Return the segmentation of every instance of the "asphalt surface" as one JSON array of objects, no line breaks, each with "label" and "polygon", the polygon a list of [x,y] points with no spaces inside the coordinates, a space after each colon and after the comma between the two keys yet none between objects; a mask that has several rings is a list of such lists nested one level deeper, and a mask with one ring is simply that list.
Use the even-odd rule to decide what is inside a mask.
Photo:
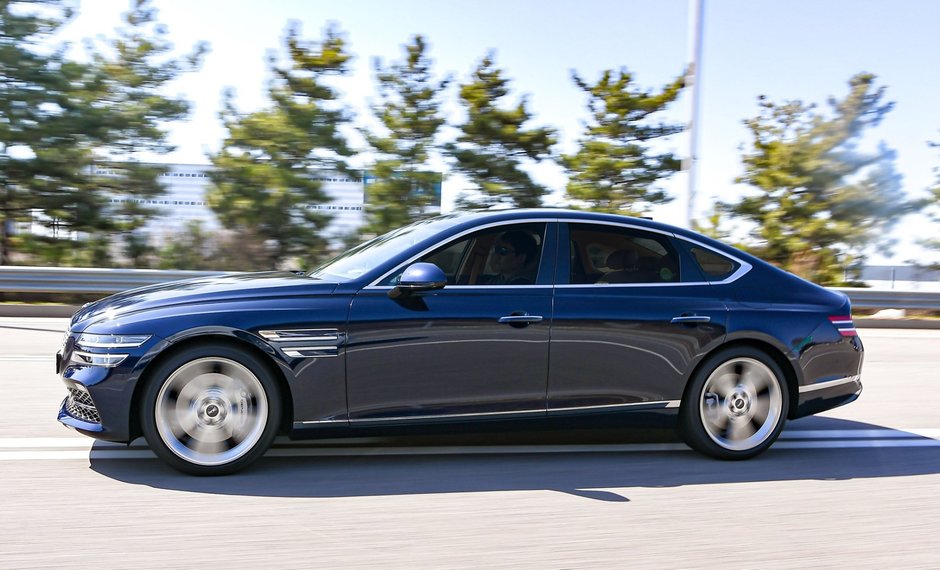
[{"label": "asphalt surface", "polygon": [[300,567],[495,568],[940,568],[940,331],[862,330],[866,351],[862,397],[856,402],[816,417],[791,422],[771,451],[751,461],[730,463],[708,459],[691,452],[669,432],[595,432],[341,440],[296,444],[285,440],[250,470],[224,478],[195,478],[176,473],[155,459],[141,440],[128,447],[96,443],[59,425],[54,418],[65,391],[53,371],[53,356],[66,325],[64,319],[0,318],[0,386],[5,402],[0,425],[0,568],[65,567],[126,568],[295,568]]}]

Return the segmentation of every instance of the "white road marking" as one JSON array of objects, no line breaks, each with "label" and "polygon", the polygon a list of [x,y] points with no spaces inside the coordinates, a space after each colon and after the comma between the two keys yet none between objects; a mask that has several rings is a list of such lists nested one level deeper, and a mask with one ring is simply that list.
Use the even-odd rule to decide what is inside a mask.
[{"label": "white road marking", "polygon": [[935,338],[940,339],[940,331],[931,329],[882,329],[858,328],[858,334],[862,339],[869,338],[906,339],[916,339],[918,340]]},{"label": "white road marking", "polygon": [[797,439],[878,439],[911,438],[919,437],[936,439],[940,440],[940,429],[930,428],[915,428],[911,429],[858,429],[836,430],[786,430],[780,435],[780,440]]},{"label": "white road marking", "polygon": [[[412,456],[445,455],[488,455],[590,453],[627,453],[689,451],[688,447],[681,443],[548,445],[452,446],[336,446],[324,447],[324,442],[295,442],[280,438],[266,455],[270,457]],[[840,430],[793,430],[784,432],[773,448],[782,449],[835,449],[940,447],[940,428],[916,428],[903,430],[880,429]],[[148,459],[156,457],[140,440],[131,447],[116,443],[98,442],[89,438],[0,438],[0,461],[131,459]]]}]

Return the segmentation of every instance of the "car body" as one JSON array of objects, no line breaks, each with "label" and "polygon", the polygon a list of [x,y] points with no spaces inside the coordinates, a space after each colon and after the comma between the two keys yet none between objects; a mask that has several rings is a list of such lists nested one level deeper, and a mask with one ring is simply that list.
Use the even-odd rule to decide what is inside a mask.
[{"label": "car body", "polygon": [[785,421],[839,406],[859,397],[863,348],[852,324],[849,300],[706,236],[645,219],[566,210],[533,209],[455,213],[412,224],[358,246],[311,272],[252,273],[192,279],[122,292],[85,306],[74,315],[56,366],[70,393],[60,408],[59,422],[95,438],[126,443],[143,434],[156,453],[178,469],[195,474],[222,474],[240,469],[261,455],[278,433],[297,438],[393,432],[408,425],[440,430],[469,425],[531,426],[660,421],[677,424],[687,444],[707,454],[728,459],[748,458],[763,451],[776,439]]}]

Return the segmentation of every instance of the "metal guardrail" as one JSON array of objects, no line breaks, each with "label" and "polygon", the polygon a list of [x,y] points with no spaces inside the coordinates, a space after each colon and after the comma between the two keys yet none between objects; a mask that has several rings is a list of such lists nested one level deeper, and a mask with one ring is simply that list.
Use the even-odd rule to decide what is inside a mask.
[{"label": "metal guardrail", "polygon": [[930,310],[940,310],[940,291],[903,291],[888,289],[849,288],[829,288],[832,290],[842,292],[849,296],[854,309],[907,309]]},{"label": "metal guardrail", "polygon": [[224,272],[199,271],[130,269],[91,268],[0,266],[0,293],[33,293],[74,294],[95,293],[108,294],[139,287],[177,280],[224,274]]},{"label": "metal guardrail", "polygon": [[[176,280],[225,274],[225,272],[168,270],[85,268],[50,267],[0,266],[0,293],[40,293],[61,294],[94,293],[107,294],[143,286]],[[884,290],[860,288],[831,288],[849,296],[855,309],[881,309],[886,308],[940,310],[940,292]]]}]

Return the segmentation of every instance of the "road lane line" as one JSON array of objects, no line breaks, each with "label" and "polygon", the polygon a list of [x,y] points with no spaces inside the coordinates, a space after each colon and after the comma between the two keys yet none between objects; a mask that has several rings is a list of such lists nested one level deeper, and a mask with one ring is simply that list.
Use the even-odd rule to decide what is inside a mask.
[{"label": "road lane line", "polygon": [[[515,455],[589,453],[635,453],[691,451],[686,445],[677,443],[671,444],[566,445],[550,446],[437,446],[415,447],[341,448],[273,448],[266,453],[266,457],[354,457],[467,455]],[[56,450],[28,449],[0,450],[0,461],[77,460],[121,459],[152,459],[156,456],[148,449],[138,447],[132,448],[115,447],[105,448],[98,447],[91,449],[60,449]],[[775,443],[774,449],[865,449],[888,448],[927,448],[940,447],[940,439],[857,439],[853,440],[830,440],[782,441]]]},{"label": "road lane line", "polygon": [[908,329],[877,329],[861,328],[857,330],[859,335],[863,340],[866,338],[892,339],[914,339],[918,340],[927,339],[940,338],[940,332],[935,330],[919,329],[919,332],[915,332]]},{"label": "road lane line", "polygon": [[923,438],[940,439],[940,429],[930,428],[917,428],[915,429],[856,429],[834,430],[786,430],[781,433],[780,440],[801,439],[880,439],[903,438]]},{"label": "road lane line", "polygon": [[122,444],[95,440],[87,437],[39,437],[35,438],[0,438],[0,450],[17,449],[72,448],[81,448],[90,449],[92,445],[108,447],[125,448],[125,444]]},{"label": "road lane line", "polygon": [[940,441],[933,439],[872,439],[868,440],[851,440],[783,441],[776,442],[771,449],[839,449],[862,448],[893,448],[916,447],[940,447]]},{"label": "road lane line", "polygon": [[[353,449],[485,449],[492,453],[497,450],[542,449],[550,452],[576,450],[598,450],[629,451],[635,448],[650,449],[657,446],[667,449],[674,449],[670,446],[686,447],[680,443],[593,444],[523,445],[477,445],[453,446],[396,446],[387,439],[377,438],[360,438],[317,440],[292,440],[280,436],[274,443],[274,449]],[[902,429],[788,430],[781,434],[780,441],[826,440],[854,440],[931,439],[940,441],[940,428],[908,428]],[[137,439],[130,447],[126,444],[96,440],[84,437],[37,437],[33,438],[0,438],[0,451],[12,450],[91,449],[93,445],[96,450],[106,448],[120,450],[147,447],[143,439]]]}]

